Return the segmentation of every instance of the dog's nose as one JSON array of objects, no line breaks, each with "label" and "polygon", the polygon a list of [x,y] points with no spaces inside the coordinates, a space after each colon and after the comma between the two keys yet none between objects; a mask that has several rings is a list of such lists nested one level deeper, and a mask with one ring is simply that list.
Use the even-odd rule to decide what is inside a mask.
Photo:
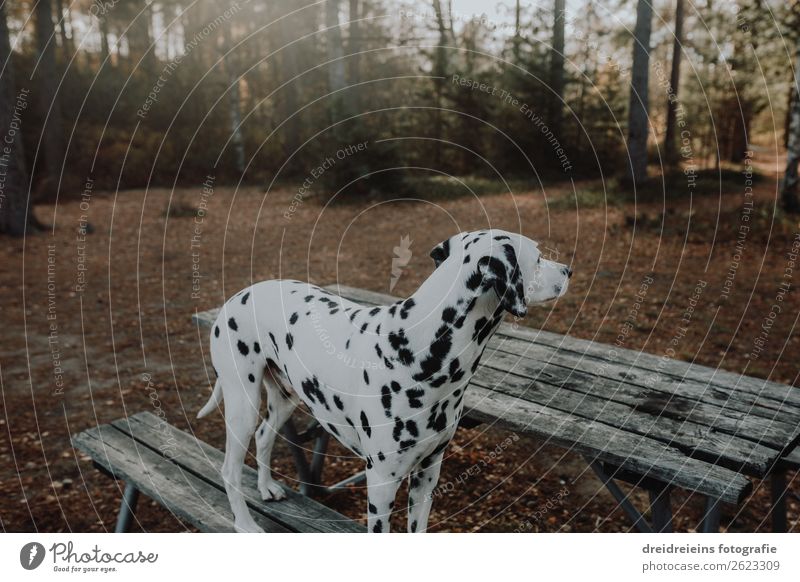
[{"label": "dog's nose", "polygon": [[564,267],[562,270],[562,274],[568,278],[572,278],[571,277],[573,273],[572,270],[568,267]]}]

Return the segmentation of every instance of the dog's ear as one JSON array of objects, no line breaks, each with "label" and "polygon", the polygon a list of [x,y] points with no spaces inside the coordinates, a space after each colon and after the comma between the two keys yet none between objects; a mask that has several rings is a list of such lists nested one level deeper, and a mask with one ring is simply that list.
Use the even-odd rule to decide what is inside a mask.
[{"label": "dog's ear", "polygon": [[450,239],[447,239],[432,249],[430,253],[430,256],[434,261],[437,268],[449,257],[450,253]]},{"label": "dog's ear", "polygon": [[525,316],[527,312],[527,305],[525,299],[524,284],[515,249],[511,244],[504,244],[492,255],[482,258],[479,263],[484,281],[484,287],[493,287],[500,300],[500,308],[520,318]]}]

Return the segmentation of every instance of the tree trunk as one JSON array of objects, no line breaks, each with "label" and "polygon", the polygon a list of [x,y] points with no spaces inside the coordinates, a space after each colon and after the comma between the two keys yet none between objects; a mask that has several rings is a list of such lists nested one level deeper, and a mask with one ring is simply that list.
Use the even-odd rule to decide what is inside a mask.
[{"label": "tree trunk", "polygon": [[29,184],[21,133],[20,115],[23,110],[23,101],[20,100],[26,93],[17,94],[14,78],[14,70],[5,12],[5,4],[0,4],[0,67],[5,67],[0,79],[0,153],[0,233],[22,237],[30,220]]},{"label": "tree trunk", "polygon": [[550,61],[550,84],[551,90],[550,99],[551,103],[549,125],[556,137],[560,137],[564,92],[565,10],[565,0],[554,0],[553,40]]},{"label": "tree trunk", "polygon": [[[328,63],[328,76],[329,88],[331,92],[330,101],[331,122],[335,124],[346,116],[345,96],[343,92],[346,87],[346,72],[340,20],[339,21],[340,0],[326,0],[325,15]],[[333,130],[337,133],[341,131]]]},{"label": "tree trunk", "polygon": [[151,40],[150,27],[152,7],[147,5],[145,0],[132,0],[129,9],[129,13],[131,20],[127,35],[129,47],[129,58],[131,66],[142,69],[147,74],[151,74],[156,70],[155,51]]},{"label": "tree trunk", "polygon": [[[354,85],[360,83],[361,77],[360,65],[361,58],[360,53],[361,49],[361,30],[359,20],[361,16],[361,11],[360,0],[349,0],[349,16],[348,41],[349,63],[349,84]],[[353,110],[360,111],[360,88],[355,88],[350,91]]]},{"label": "tree trunk", "polygon": [[62,47],[62,51],[65,62],[69,62],[71,59],[74,51],[71,40],[68,37],[66,31],[66,22],[69,15],[69,6],[66,10],[66,15],[63,3],[65,0],[57,0],[56,6]]},{"label": "tree trunk", "polygon": [[106,15],[98,15],[98,26],[101,44],[101,62],[105,64],[102,66],[111,66],[112,64],[110,58],[109,33],[109,29],[108,20]]},{"label": "tree trunk", "polygon": [[800,39],[797,43],[794,74],[794,98],[791,104],[791,118],[787,152],[787,164],[781,186],[781,200],[784,210],[791,213],[800,213],[800,200],[798,194],[798,163],[800,163]]},{"label": "tree trunk", "polygon": [[[299,69],[297,59],[298,44],[289,44],[295,39],[290,32],[291,25],[297,21],[291,17],[276,29],[276,34],[280,57],[280,70],[279,75],[282,85],[278,99],[280,115],[283,122],[282,129],[284,155],[288,158],[296,153],[301,144],[302,128],[300,116],[295,114],[300,107],[298,86],[300,81],[297,77]],[[272,12],[268,19],[274,20],[287,13],[294,8],[288,0],[282,0],[271,5]]]},{"label": "tree trunk", "polygon": [[522,41],[521,32],[521,5],[520,0],[516,0],[515,5],[515,32],[512,41],[512,52],[514,59],[514,64],[520,65],[521,55],[521,39]]},{"label": "tree trunk", "polygon": [[648,105],[648,89],[651,24],[653,10],[649,0],[638,0],[637,9],[637,18],[634,33],[633,58],[631,77],[631,88],[629,106],[628,139],[629,165],[627,169],[627,178],[630,185],[636,186],[642,183],[647,177]]},{"label": "tree trunk", "polygon": [[245,169],[245,156],[244,141],[241,126],[240,93],[240,77],[232,51],[233,44],[231,30],[233,18],[223,24],[223,41],[224,53],[223,62],[229,85],[228,97],[229,107],[229,119],[231,135],[231,143],[233,148],[235,169],[241,175]]},{"label": "tree trunk", "polygon": [[[443,85],[446,81],[442,78],[447,75],[448,64],[447,59],[446,46],[448,42],[448,30],[445,22],[440,0],[432,0],[434,10],[439,34],[439,42],[435,49],[434,64],[434,76],[437,77],[434,81],[434,102],[435,100],[433,131],[435,140],[441,139],[443,134],[443,122],[441,109],[443,96]],[[441,147],[437,142],[434,146],[434,153],[433,155],[434,165],[438,167],[441,161]]]},{"label": "tree trunk", "polygon": [[59,77],[57,73],[55,54],[55,34],[52,17],[51,0],[39,0],[36,5],[36,38],[39,54],[39,63],[36,71],[38,95],[38,108],[43,121],[41,140],[44,157],[44,185],[40,184],[38,188],[46,199],[53,199],[58,190],[65,154],[60,98],[57,93]]},{"label": "tree trunk", "polygon": [[678,97],[679,93],[680,73],[682,50],[682,35],[684,15],[684,0],[676,0],[676,6],[673,47],[670,81],[670,92],[668,96],[665,140],[664,144],[665,156],[668,161],[674,161],[678,159],[678,154],[675,145],[675,129],[677,113],[679,104]]}]

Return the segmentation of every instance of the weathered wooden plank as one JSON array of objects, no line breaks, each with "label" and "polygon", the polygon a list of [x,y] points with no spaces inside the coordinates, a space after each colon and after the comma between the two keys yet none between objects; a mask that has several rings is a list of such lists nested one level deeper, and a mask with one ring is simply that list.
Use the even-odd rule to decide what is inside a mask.
[{"label": "weathered wooden plank", "polygon": [[[599,391],[593,381],[595,377],[589,374],[554,366],[550,366],[543,370],[540,364],[525,358],[500,352],[486,353],[477,372],[481,373],[483,368],[490,368],[502,372],[512,372],[514,376],[521,376],[533,382],[551,386],[543,390],[553,398],[554,389],[561,388],[627,405],[635,409],[637,417],[669,418],[680,421],[686,421],[737,437],[774,448],[775,459],[800,436],[800,424],[793,425],[714,405],[685,398],[681,395],[663,393],[620,382],[611,390]],[[505,390],[507,383],[518,387],[521,383],[512,376],[505,378],[501,376],[497,380],[499,389],[513,395],[518,395],[518,390]],[[564,396],[563,392],[559,392],[553,403]],[[642,419],[642,423],[648,423],[648,419]]]},{"label": "weathered wooden plank", "polygon": [[[510,396],[566,412],[578,417],[660,441],[698,459],[756,476],[764,476],[772,465],[781,456],[779,451],[696,423],[637,411],[634,406],[547,384],[487,367],[480,367],[470,383]],[[602,448],[603,442],[594,444],[595,448]],[[583,438],[594,439],[594,434],[588,434]]]},{"label": "weathered wooden plank", "polygon": [[[664,483],[722,499],[731,503],[740,503],[752,489],[750,481],[742,474],[686,456],[682,451],[646,437],[637,435],[528,401],[512,398],[478,386],[470,386],[465,395],[465,405],[473,417],[498,427],[539,437],[546,444],[552,444],[614,465],[635,474],[645,475]],[[603,443],[601,451],[592,443]]]},{"label": "weathered wooden plank", "polygon": [[[611,346],[589,340],[585,340],[536,329],[504,323],[498,329],[497,334],[549,346],[562,351],[570,351],[581,357],[612,363],[626,364],[644,371],[654,372],[680,379],[691,379],[704,384],[711,384],[722,387],[734,388],[738,391],[744,391],[782,403],[800,406],[800,391],[792,387],[731,372],[673,359],[665,362],[658,356],[630,349],[618,348],[610,355]],[[330,285],[326,288],[352,300],[372,304],[383,304],[395,302],[398,297],[340,285]]]},{"label": "weathered wooden plank", "polygon": [[712,385],[732,389],[738,392],[746,392],[788,406],[800,406],[800,391],[790,386],[718,369],[674,359],[666,359],[644,352],[618,348],[614,351],[607,345],[543,331],[516,326],[502,325],[498,333],[502,335],[550,346],[562,351],[571,352],[578,356],[599,362],[618,363],[628,365],[645,373],[653,372],[680,380],[690,379],[706,385]]},{"label": "weathered wooden plank", "polygon": [[[234,528],[225,494],[193,474],[182,470],[178,465],[109,425],[102,425],[80,433],[72,438],[73,445],[85,453],[112,475],[134,485],[145,494],[155,500],[179,518],[206,532],[233,532]],[[286,528],[262,515],[254,516],[257,523],[268,532],[289,532]]]},{"label": "weathered wooden plank", "polygon": [[786,468],[793,470],[800,469],[800,445],[791,451],[782,458],[780,464]]},{"label": "weathered wooden plank", "polygon": [[[120,419],[112,423],[115,427],[132,436],[138,441],[156,450],[174,449],[174,461],[184,470],[197,476],[224,492],[224,484],[220,473],[224,456],[222,452],[184,431],[162,421],[152,413],[142,412],[125,419]],[[286,486],[287,498],[278,502],[262,502],[257,489],[257,472],[249,466],[244,466],[242,482],[244,495],[252,511],[261,513],[270,519],[285,526],[288,530],[302,532],[322,532],[345,533],[366,531],[363,526]]]},{"label": "weathered wooden plank", "polygon": [[647,373],[627,365],[610,362],[605,362],[600,366],[595,359],[586,359],[568,351],[563,352],[553,347],[507,336],[494,336],[486,351],[500,351],[526,358],[530,365],[534,365],[541,369],[559,366],[571,370],[581,371],[592,376],[597,393],[613,390],[620,382],[632,384],[668,395],[675,394],[688,399],[705,402],[726,408],[796,425],[800,424],[800,408],[796,408],[777,401],[737,390],[733,387],[704,384],[691,379],[681,379],[651,372]]}]

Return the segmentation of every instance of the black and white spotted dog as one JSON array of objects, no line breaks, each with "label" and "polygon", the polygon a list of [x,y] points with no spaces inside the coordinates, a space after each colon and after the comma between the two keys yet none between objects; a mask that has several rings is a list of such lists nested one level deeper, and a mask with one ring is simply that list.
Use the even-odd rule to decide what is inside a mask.
[{"label": "black and white spotted dog", "polygon": [[[211,358],[218,376],[211,398],[197,416],[204,417],[224,399],[227,440],[222,472],[237,531],[261,531],[249,512],[241,491],[242,468],[250,437],[256,433],[259,490],[264,500],[279,500],[286,494],[270,474],[270,456],[278,431],[302,401],[323,427],[354,453],[365,460],[368,491],[368,531],[389,532],[389,519],[398,486],[409,476],[408,530],[425,532],[444,451],[455,432],[462,413],[464,392],[489,340],[507,311],[522,318],[529,304],[554,299],[565,293],[571,272],[567,266],[542,258],[535,242],[521,235],[493,230],[457,234],[431,250],[437,268],[411,297],[386,307],[366,308],[304,282],[279,280],[261,282],[243,290],[225,303],[211,331]],[[267,392],[267,416],[258,428],[262,383]]]}]

